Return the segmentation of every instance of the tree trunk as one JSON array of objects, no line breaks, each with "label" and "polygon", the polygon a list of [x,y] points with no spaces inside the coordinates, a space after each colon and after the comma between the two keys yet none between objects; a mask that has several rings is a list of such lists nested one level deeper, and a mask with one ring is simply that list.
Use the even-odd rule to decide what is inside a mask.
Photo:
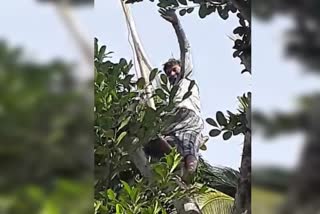
[{"label": "tree trunk", "polygon": [[286,202],[280,212],[282,214],[312,214],[320,212],[320,170],[319,172],[320,164],[320,115],[319,111],[320,107],[320,101],[315,99],[316,104],[312,108],[311,110],[307,112],[308,114],[305,126],[307,128],[306,133],[307,140],[302,154],[300,163],[292,180],[289,187],[288,197]]},{"label": "tree trunk", "polygon": [[249,106],[246,110],[246,113],[248,125],[248,129],[245,133],[243,149],[241,162],[240,173],[240,177],[238,182],[237,191],[235,198],[235,201],[233,210],[233,214],[251,214],[251,94],[249,94]]}]

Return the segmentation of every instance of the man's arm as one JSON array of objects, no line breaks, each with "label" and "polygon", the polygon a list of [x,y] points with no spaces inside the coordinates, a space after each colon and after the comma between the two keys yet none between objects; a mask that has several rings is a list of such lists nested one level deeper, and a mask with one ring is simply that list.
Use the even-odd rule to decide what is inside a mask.
[{"label": "man's arm", "polygon": [[162,17],[166,20],[170,22],[173,26],[177,36],[180,49],[180,56],[181,62],[182,74],[184,78],[188,77],[192,72],[193,67],[192,63],[191,48],[181,24],[174,10],[171,9],[167,10],[162,9],[158,12],[160,12]]}]

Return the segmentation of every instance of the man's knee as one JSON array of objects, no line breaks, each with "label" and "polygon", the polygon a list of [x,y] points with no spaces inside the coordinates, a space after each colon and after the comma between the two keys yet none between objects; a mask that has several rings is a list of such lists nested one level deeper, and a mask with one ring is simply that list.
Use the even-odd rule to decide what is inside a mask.
[{"label": "man's knee", "polygon": [[198,165],[198,160],[196,156],[192,155],[188,155],[184,158],[185,160],[184,159],[185,165],[185,167],[188,172],[189,173],[193,174],[196,170]]}]

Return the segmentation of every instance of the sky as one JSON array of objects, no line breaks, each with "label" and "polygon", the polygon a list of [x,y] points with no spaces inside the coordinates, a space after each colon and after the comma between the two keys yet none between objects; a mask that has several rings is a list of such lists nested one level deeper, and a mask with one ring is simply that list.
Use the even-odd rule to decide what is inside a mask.
[{"label": "sky", "polygon": [[[181,22],[192,47],[194,66],[194,75],[200,88],[203,118],[214,117],[217,111],[235,111],[238,106],[236,97],[248,91],[253,89],[253,108],[262,110],[270,113],[275,110],[294,110],[296,96],[320,87],[317,80],[312,76],[305,74],[304,69],[293,61],[284,60],[282,48],[285,42],[284,31],[291,23],[283,17],[278,18],[268,23],[263,23],[257,20],[253,19],[253,50],[252,65],[253,75],[239,74],[243,68],[239,60],[232,58],[232,49],[233,43],[228,37],[238,24],[238,20],[233,15],[226,21],[220,19],[216,13],[201,20],[195,12],[181,18]],[[83,62],[77,46],[51,5],[42,5],[29,0],[20,0],[18,5],[11,1],[6,1],[2,5],[0,38],[5,38],[13,45],[23,46],[27,51],[27,56],[40,61],[46,61],[58,57],[79,63],[79,76],[87,78],[93,76],[92,68]],[[83,35],[90,43],[93,37],[97,37],[101,44],[106,45],[109,50],[114,52],[112,60],[116,61],[120,58],[132,59],[133,55],[128,40],[128,34],[119,0],[95,0],[95,9],[89,8],[78,9],[74,11],[83,31]],[[173,28],[158,15],[156,3],[146,2],[132,5],[132,11],[140,38],[147,53],[154,67],[160,68],[163,63],[173,55],[179,57],[179,48]],[[287,167],[293,167],[297,161],[298,154],[301,149],[303,139],[302,135],[282,137],[272,141],[265,139],[259,135],[253,135],[253,165],[275,164]],[[237,169],[240,165],[242,149],[242,137],[235,137],[228,141],[223,141],[222,137],[211,138],[207,144],[208,150],[202,153],[205,159],[214,165],[231,167]],[[208,133],[211,128],[207,124],[204,133]]]}]

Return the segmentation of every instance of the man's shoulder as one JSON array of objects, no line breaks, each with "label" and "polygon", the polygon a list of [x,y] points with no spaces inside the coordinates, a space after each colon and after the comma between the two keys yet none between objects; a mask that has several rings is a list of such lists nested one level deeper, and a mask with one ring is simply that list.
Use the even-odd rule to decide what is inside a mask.
[{"label": "man's shoulder", "polygon": [[178,86],[181,88],[189,88],[190,84],[193,84],[196,88],[200,88],[199,87],[196,80],[194,79],[187,78],[183,78],[178,82]]}]

